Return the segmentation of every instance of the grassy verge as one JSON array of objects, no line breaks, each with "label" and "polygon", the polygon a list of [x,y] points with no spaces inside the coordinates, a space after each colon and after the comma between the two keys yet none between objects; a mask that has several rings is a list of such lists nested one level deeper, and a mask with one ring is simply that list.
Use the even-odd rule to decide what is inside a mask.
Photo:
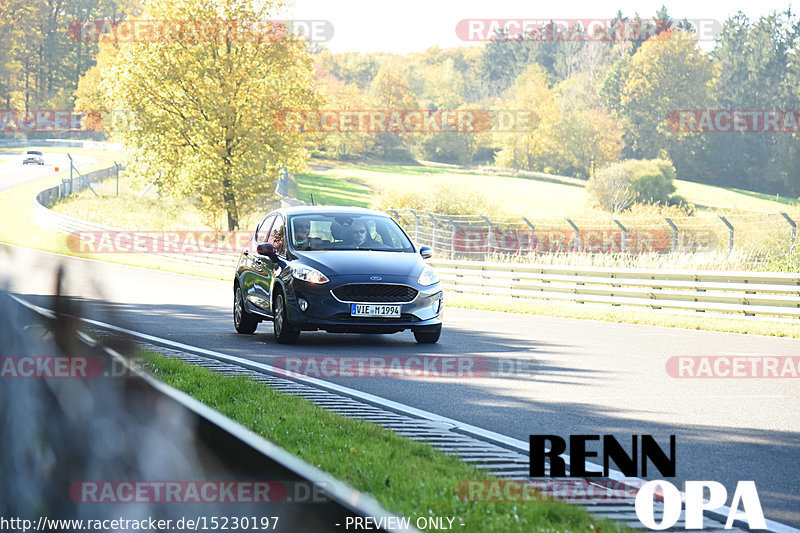
[{"label": "grassy verge", "polygon": [[[61,178],[70,175],[67,171],[13,188],[0,194],[0,242],[66,255],[91,259],[97,259],[115,263],[180,273],[189,273],[211,278],[228,280],[230,276],[230,268],[208,267],[174,262],[142,254],[94,254],[76,253],[67,246],[67,235],[44,229],[34,220],[32,208],[35,195],[42,190],[60,183]],[[83,155],[96,158],[97,162],[82,168],[80,172],[85,173],[110,166],[114,160],[120,161],[121,154],[112,152],[87,150],[71,148],[48,148],[48,152],[68,152],[75,155]]]},{"label": "grassy verge", "polygon": [[795,338],[800,338],[800,325],[786,322],[749,320],[733,318],[702,317],[628,308],[603,307],[586,304],[539,301],[515,298],[447,292],[446,297],[447,305],[451,307],[551,316],[568,318],[598,320],[603,321],[701,330]]},{"label": "grassy verge", "polygon": [[[351,184],[344,179],[356,179],[378,192],[391,189],[423,190],[439,184],[455,188],[467,188],[485,196],[493,202],[500,203],[508,214],[535,213],[539,216],[565,216],[586,217],[587,194],[585,190],[586,181],[568,177],[532,172],[517,172],[489,167],[476,168],[429,164],[407,165],[359,162],[355,163],[336,163],[307,175],[298,176],[298,183],[308,180],[310,188],[318,181],[322,189],[319,194],[329,195],[332,204],[363,205],[355,202],[368,202],[370,193],[352,195]],[[778,212],[798,203],[798,199],[777,197],[751,191],[720,187],[675,179],[676,192],[697,205],[701,213],[710,209],[719,209],[750,212]],[[318,192],[313,190],[316,199]],[[302,199],[309,200],[305,194]]]},{"label": "grassy verge", "polygon": [[365,207],[369,206],[372,191],[368,186],[350,180],[328,176],[318,172],[295,175],[297,187],[297,198],[310,202],[312,193],[315,202],[320,205],[347,205]]},{"label": "grassy verge", "polygon": [[373,496],[386,508],[400,515],[414,518],[431,513],[456,518],[454,524],[463,523],[458,532],[558,531],[622,531],[613,522],[596,520],[578,506],[546,502],[464,502],[455,492],[462,481],[495,479],[473,467],[426,445],[399,436],[372,423],[344,417],[318,407],[303,399],[276,392],[265,385],[243,377],[225,377],[181,361],[146,352],[148,367],[160,380],[191,395],[205,404],[355,488]]},{"label": "grassy verge", "polygon": [[[221,280],[230,280],[231,268],[174,262],[144,254],[95,254],[77,253],[67,247],[66,236],[40,227],[33,219],[31,207],[34,195],[43,189],[57,184],[67,174],[63,172],[13,189],[0,194],[0,242],[61,254]],[[453,294],[447,298],[450,305],[476,309],[528,313],[533,314],[715,331],[759,334],[800,338],[799,326],[777,323],[663,314],[639,310],[623,310],[575,304],[538,302],[490,297]],[[157,201],[148,203],[147,211],[138,211],[139,203],[126,199],[124,205],[114,203],[115,188],[110,183],[98,191],[102,199],[89,198],[92,192],[84,191],[80,200],[71,200],[64,212],[89,218],[100,216],[100,222],[116,226],[124,225],[124,220],[135,221],[148,220],[148,229],[160,227],[174,229],[171,224],[181,220],[190,226],[197,221],[194,215],[181,214],[180,208],[172,215],[157,215],[158,210],[164,205]],[[709,268],[723,264],[728,268],[744,269],[747,258],[731,254],[718,253],[707,257],[702,254],[678,254],[667,261],[662,255],[648,262],[648,256],[624,256],[626,263],[617,264],[615,259],[607,254],[584,257],[580,254],[558,254],[539,256],[537,262],[565,264],[590,264],[596,266],[621,266],[647,268]],[[99,160],[81,171],[85,172],[109,166],[114,159],[121,160],[120,153],[74,149],[55,149],[51,150],[95,157]],[[323,190],[342,181],[312,179],[308,183]],[[363,189],[351,183],[351,194],[365,194]],[[121,191],[136,194],[130,186],[121,180]],[[373,167],[375,171],[388,172],[388,167]],[[425,167],[411,167],[417,172],[425,172]],[[93,207],[88,208],[84,202],[92,202]]]}]

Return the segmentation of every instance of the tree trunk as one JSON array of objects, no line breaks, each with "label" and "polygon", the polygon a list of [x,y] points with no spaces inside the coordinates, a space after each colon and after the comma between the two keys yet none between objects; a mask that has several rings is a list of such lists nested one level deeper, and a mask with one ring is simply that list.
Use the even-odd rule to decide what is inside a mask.
[{"label": "tree trunk", "polygon": [[228,220],[228,231],[239,230],[239,218],[238,209],[236,203],[235,192],[233,191],[231,181],[226,178],[223,182],[223,198]]}]

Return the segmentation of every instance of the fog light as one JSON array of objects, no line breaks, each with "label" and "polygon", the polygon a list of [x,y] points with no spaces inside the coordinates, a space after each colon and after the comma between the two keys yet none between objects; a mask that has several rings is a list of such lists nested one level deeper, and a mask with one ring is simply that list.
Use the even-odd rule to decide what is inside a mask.
[{"label": "fog light", "polygon": [[303,298],[298,298],[298,303],[301,311],[305,312],[307,310],[308,306],[308,301]]},{"label": "fog light", "polygon": [[434,313],[438,314],[440,312],[442,305],[442,299],[437,299],[432,306],[433,308]]}]

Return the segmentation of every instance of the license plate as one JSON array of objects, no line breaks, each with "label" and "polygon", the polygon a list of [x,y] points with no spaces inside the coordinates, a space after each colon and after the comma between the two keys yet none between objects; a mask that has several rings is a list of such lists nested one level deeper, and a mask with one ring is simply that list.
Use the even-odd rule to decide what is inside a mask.
[{"label": "license plate", "polygon": [[364,304],[351,304],[351,316],[376,317],[400,317],[400,305]]}]

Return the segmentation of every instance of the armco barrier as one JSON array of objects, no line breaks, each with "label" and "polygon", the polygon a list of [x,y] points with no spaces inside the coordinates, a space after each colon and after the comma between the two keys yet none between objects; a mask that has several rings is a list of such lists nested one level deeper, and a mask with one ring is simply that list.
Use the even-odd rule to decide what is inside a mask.
[{"label": "armco barrier", "polygon": [[[627,306],[664,310],[723,313],[751,317],[800,318],[800,273],[654,270],[564,266],[435,259],[430,262],[439,270],[445,289],[461,293]],[[34,201],[34,217],[43,227],[67,234],[77,231],[116,231],[112,227],[91,223],[52,211],[47,206],[60,195],[57,186],[39,193]],[[236,254],[180,254],[154,253],[153,255],[174,261],[233,267],[236,261]],[[86,177],[92,179],[93,172]]]},{"label": "armco barrier", "polygon": [[731,272],[727,271],[684,271],[551,266],[516,263],[497,263],[445,260],[434,260],[430,263],[437,268],[445,288],[454,292],[474,294],[629,306],[656,309],[739,314],[746,317],[757,316],[800,318],[800,273]]},{"label": "armco barrier", "polygon": [[[49,208],[54,201],[67,196],[67,182],[44,190],[37,194],[33,203],[33,212],[34,220],[42,227],[68,235],[77,232],[113,232],[122,230],[110,226],[89,222],[56,212]],[[151,253],[151,254],[171,261],[212,266],[233,267],[237,259],[236,254],[211,253],[195,254]],[[115,171],[114,166],[85,174],[77,181],[73,193],[87,187],[89,183],[109,177]],[[156,249],[148,241],[156,237],[144,237],[144,247],[141,251]]]},{"label": "armco barrier", "polygon": [[[0,499],[5,516],[51,516],[59,519],[122,523],[122,518],[148,523],[148,516],[161,523],[193,520],[199,526],[149,526],[162,531],[221,529],[238,529],[240,523],[242,530],[308,531],[333,533],[347,529],[342,526],[371,516],[385,524],[397,524],[397,518],[370,496],[360,492],[191,397],[142,372],[132,361],[75,330],[76,316],[60,314],[76,310],[58,296],[51,303],[54,311],[22,306],[7,293],[0,291],[0,357],[37,360],[44,353],[95,363],[100,372],[49,377],[44,374],[6,374],[0,387],[1,470]],[[46,340],[35,337],[27,326],[35,325],[53,333]],[[110,526],[103,530],[150,530],[145,526]],[[400,527],[375,527],[379,531],[398,531]],[[418,531],[412,527],[401,531]]]}]

